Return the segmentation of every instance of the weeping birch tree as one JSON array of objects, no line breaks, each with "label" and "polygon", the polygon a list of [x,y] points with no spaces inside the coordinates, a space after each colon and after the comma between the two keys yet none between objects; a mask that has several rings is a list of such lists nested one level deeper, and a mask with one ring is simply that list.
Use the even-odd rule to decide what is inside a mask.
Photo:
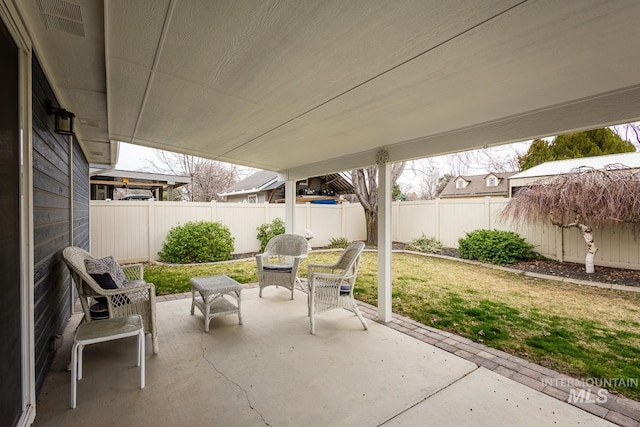
[{"label": "weeping birch tree", "polygon": [[585,261],[586,273],[594,273],[594,258],[598,250],[595,242],[593,228],[610,223],[631,223],[636,224],[640,222],[640,171],[619,164],[606,166],[604,169],[584,168],[573,169],[570,173],[539,181],[518,191],[512,198],[500,215],[502,220],[510,219],[516,223],[543,221],[550,221],[553,225],[564,228],[575,228],[581,232],[587,246],[587,253]]}]

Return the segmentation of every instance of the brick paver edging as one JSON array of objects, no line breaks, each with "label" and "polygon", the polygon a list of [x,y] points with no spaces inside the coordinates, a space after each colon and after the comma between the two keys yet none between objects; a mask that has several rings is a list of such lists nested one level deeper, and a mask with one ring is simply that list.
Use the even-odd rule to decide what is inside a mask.
[{"label": "brick paver edging", "polygon": [[[606,420],[624,427],[640,427],[640,402],[615,395],[595,385],[589,384],[504,352],[453,334],[427,326],[406,317],[394,313],[389,323],[378,322],[377,307],[358,301],[363,315],[368,319],[396,330],[421,341],[432,345],[550,396],[570,404]],[[157,302],[191,298],[191,292],[161,296],[157,296]],[[571,391],[579,396],[588,397],[580,400],[590,400],[595,402],[573,402],[569,400]],[[257,283],[245,284],[245,289],[258,288]],[[606,396],[606,399],[597,399],[601,396]]]}]

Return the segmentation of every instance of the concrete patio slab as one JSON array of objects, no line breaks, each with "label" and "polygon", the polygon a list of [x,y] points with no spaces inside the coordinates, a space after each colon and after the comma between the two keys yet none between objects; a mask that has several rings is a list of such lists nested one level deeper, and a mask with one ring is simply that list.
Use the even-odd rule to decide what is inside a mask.
[{"label": "concrete patio slab", "polygon": [[157,303],[160,355],[154,356],[147,348],[146,389],[139,390],[139,371],[135,364],[135,340],[126,339],[86,347],[84,351],[84,377],[78,384],[77,410],[69,408],[70,374],[66,369],[74,330],[80,316],[74,316],[65,333],[64,346],[59,351],[39,397],[35,426],[125,425],[138,426],[210,425],[231,426],[303,426],[450,425],[494,425],[533,422],[537,425],[571,425],[608,425],[604,420],[503,377],[480,368],[475,364],[378,323],[369,322],[370,329],[366,332],[352,313],[342,310],[324,313],[318,318],[316,335],[310,335],[305,294],[296,290],[296,300],[291,301],[287,289],[266,289],[262,299],[258,298],[258,288],[243,290],[243,325],[239,325],[237,316],[224,316],[212,319],[209,333],[204,333],[202,314],[189,315],[191,301],[186,299]]},{"label": "concrete patio slab", "polygon": [[546,425],[569,426],[587,426],[591,425],[608,426],[615,425],[561,401],[481,367],[449,387],[429,398],[385,424],[384,427],[400,426],[437,425],[492,427],[498,425],[517,425],[521,427],[536,427]]}]

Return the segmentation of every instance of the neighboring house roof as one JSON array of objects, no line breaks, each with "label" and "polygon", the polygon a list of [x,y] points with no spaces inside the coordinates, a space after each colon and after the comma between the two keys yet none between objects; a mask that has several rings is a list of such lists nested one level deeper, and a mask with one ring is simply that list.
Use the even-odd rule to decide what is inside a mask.
[{"label": "neighboring house roof", "polygon": [[584,167],[591,167],[597,169],[602,169],[608,165],[618,164],[627,166],[631,168],[640,168],[640,152],[634,152],[630,153],[623,153],[561,160],[546,162],[516,174],[510,177],[511,180],[523,178],[529,178],[550,176],[568,173],[577,168]]},{"label": "neighboring house roof", "polygon": [[[228,188],[219,194],[221,196],[252,194],[277,188],[285,184],[285,182],[278,179],[277,173],[268,171],[258,171]],[[353,188],[350,182],[341,174],[329,174],[321,176],[325,182],[330,184],[333,189],[339,194],[344,194],[353,193]]]},{"label": "neighboring house roof", "polygon": [[219,194],[221,196],[248,194],[252,194],[261,191],[276,188],[284,182],[278,181],[278,177],[277,173],[269,171],[258,171],[235,184],[229,187]]},{"label": "neighboring house roof", "polygon": [[[438,197],[442,198],[471,197],[500,196],[506,197],[508,193],[508,178],[516,172],[507,172],[505,173],[491,173],[479,175],[465,176],[458,176],[451,179],[442,191]],[[487,185],[487,179],[494,176],[497,180],[497,185],[493,186]],[[465,182],[464,188],[460,188],[456,185],[460,180]]]}]

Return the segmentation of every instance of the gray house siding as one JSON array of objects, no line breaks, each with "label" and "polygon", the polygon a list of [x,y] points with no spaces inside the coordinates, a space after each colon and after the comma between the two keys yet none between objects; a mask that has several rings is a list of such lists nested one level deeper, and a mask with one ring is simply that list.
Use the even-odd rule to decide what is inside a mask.
[{"label": "gray house siding", "polygon": [[[61,260],[61,250],[71,244],[71,205],[69,148],[68,137],[53,133],[53,117],[47,114],[47,100],[56,103],[54,94],[35,56],[33,62],[33,91],[32,95],[33,119],[33,186],[34,260],[34,312],[36,379],[36,394],[40,390],[54,354],[51,347],[52,338],[61,333],[71,314],[71,300],[72,284],[66,268]],[[73,215],[74,244],[88,248],[89,225],[88,220],[89,181],[87,162],[78,144],[74,140],[73,157],[73,182],[74,186]]]},{"label": "gray house siding", "polygon": [[74,138],[73,157],[73,185],[74,189],[73,194],[73,246],[81,247],[88,250],[90,242],[89,212],[90,196],[89,165],[77,141]]}]

